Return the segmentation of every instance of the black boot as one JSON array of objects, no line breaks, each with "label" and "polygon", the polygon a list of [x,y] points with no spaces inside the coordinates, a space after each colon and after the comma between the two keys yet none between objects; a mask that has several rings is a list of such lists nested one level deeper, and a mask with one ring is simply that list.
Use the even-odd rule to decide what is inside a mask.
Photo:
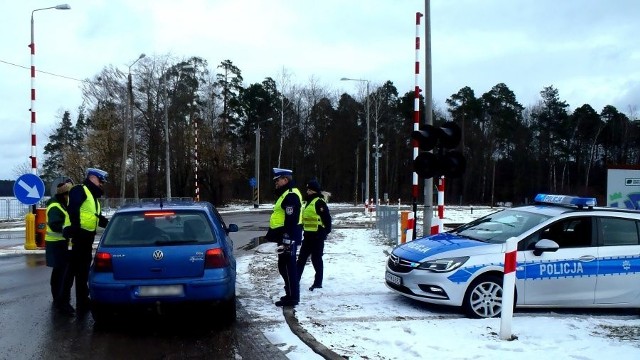
[{"label": "black boot", "polygon": [[291,298],[287,298],[289,299],[282,300],[275,302],[275,305],[279,307],[286,306],[294,306],[298,305],[299,301]]}]

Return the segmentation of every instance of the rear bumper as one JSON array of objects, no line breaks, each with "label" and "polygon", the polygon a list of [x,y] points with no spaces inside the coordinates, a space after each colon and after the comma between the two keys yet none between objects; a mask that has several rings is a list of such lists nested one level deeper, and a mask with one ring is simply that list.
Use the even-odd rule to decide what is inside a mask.
[{"label": "rear bumper", "polygon": [[[106,274],[101,274],[91,278],[89,284],[90,296],[93,302],[105,304],[131,304],[129,305],[156,303],[160,302],[165,303],[192,302],[209,302],[224,301],[232,298],[235,294],[235,278],[228,276],[222,278],[210,279],[166,279],[149,281],[129,280],[125,281],[119,280],[114,280],[113,277]],[[140,286],[165,286],[167,285],[181,285],[185,291],[180,295],[156,296],[140,296]]]}]

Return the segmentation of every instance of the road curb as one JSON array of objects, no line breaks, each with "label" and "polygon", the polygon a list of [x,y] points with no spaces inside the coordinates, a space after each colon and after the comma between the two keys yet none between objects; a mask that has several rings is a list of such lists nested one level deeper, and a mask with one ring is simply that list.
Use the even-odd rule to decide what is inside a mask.
[{"label": "road curb", "polygon": [[316,353],[323,357],[324,359],[337,360],[344,360],[345,358],[339,355],[321,343],[319,342],[300,325],[296,316],[295,315],[295,308],[290,306],[285,306],[283,309],[283,314],[288,325],[293,333],[304,343],[308,346]]}]

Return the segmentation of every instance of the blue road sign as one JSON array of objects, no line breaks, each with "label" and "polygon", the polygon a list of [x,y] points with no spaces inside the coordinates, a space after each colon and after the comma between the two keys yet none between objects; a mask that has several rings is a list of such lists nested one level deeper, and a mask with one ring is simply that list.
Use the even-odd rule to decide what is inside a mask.
[{"label": "blue road sign", "polygon": [[33,205],[37,203],[42,199],[44,195],[45,187],[43,182],[41,178],[33,174],[28,173],[20,176],[16,181],[14,185],[14,194],[17,199],[24,204],[29,205]]},{"label": "blue road sign", "polygon": [[249,179],[249,184],[251,187],[255,187],[257,183],[256,179],[257,178],[253,177]]}]

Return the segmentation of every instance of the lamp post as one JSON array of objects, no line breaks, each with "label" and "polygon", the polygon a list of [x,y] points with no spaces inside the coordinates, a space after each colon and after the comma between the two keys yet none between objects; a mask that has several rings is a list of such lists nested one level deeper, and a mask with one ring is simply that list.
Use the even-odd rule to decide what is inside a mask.
[{"label": "lamp post", "polygon": [[[32,174],[37,175],[36,134],[36,101],[35,78],[36,74],[35,65],[35,54],[34,31],[34,12],[49,9],[64,10],[68,10],[72,8],[67,4],[60,4],[55,6],[36,9],[31,12],[30,33],[30,45],[29,43],[31,62],[31,66],[30,70],[31,76],[31,92],[30,90],[31,106],[30,110],[31,116],[31,154],[30,158],[31,160]],[[35,213],[35,204],[33,207]]]},{"label": "lamp post", "polygon": [[378,135],[376,131],[376,137],[375,144],[374,143],[373,147],[375,150],[374,157],[375,155],[375,163],[374,168],[375,166],[374,172],[375,176],[374,183],[375,191],[375,195],[376,199],[375,200],[377,206],[379,199],[380,201],[379,192],[379,159],[381,156],[380,149],[382,148],[383,144],[378,144]]},{"label": "lamp post", "polygon": [[365,202],[369,201],[369,187],[370,159],[370,147],[371,149],[370,140],[370,132],[369,109],[369,85],[370,81],[365,79],[356,79],[343,77],[339,80],[344,81],[351,81],[366,82],[366,138],[365,175]]},{"label": "lamp post", "polygon": [[256,122],[257,127],[255,131],[256,137],[255,141],[256,145],[255,152],[255,169],[254,167],[255,177],[256,181],[254,191],[255,191],[254,198],[254,208],[259,208],[260,199],[259,195],[260,189],[260,141],[261,135],[260,128],[260,124],[272,121],[272,118],[268,118],[268,119],[261,121]]},{"label": "lamp post", "polygon": [[[134,184],[134,197],[137,201],[139,197],[138,190],[138,175],[137,160],[136,147],[135,126],[133,114],[134,101],[133,97],[132,80],[131,69],[138,61],[146,56],[143,52],[128,68],[128,82],[129,112],[129,119],[131,127],[132,149],[133,166]],[[127,140],[126,127],[125,125],[125,144],[123,152],[123,175],[126,175],[126,144]],[[124,194],[125,176],[123,176],[121,193]]]},{"label": "lamp post", "polygon": [[168,202],[172,197],[171,190],[170,167],[170,153],[169,138],[168,115],[168,106],[167,83],[166,72],[163,76],[163,86],[164,108],[164,120],[165,142],[165,155],[166,163],[165,161],[166,173],[166,197]]}]

